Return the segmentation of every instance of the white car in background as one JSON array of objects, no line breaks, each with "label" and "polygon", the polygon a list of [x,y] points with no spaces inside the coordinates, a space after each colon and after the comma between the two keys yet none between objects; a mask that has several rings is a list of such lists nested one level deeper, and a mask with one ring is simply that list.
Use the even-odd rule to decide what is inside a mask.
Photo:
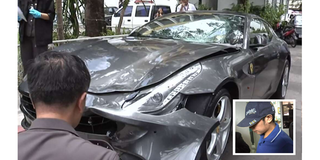
[{"label": "white car in background", "polygon": [[[175,12],[176,7],[178,4],[177,0],[166,0],[148,1],[137,0],[129,3],[125,11],[121,28],[124,28],[120,31],[122,32],[123,30],[127,31],[143,25],[152,20],[153,20],[159,8],[162,8],[164,14]],[[115,31],[115,28],[118,26],[120,18],[121,12],[123,8],[121,8],[114,14],[113,14],[111,22],[112,30]]]}]

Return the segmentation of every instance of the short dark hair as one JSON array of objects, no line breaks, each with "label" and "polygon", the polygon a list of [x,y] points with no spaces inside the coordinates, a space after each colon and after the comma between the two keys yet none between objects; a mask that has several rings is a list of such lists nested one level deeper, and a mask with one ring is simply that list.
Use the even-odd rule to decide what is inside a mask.
[{"label": "short dark hair", "polygon": [[37,56],[31,64],[27,71],[27,77],[28,85],[31,97],[33,103],[42,102],[49,105],[55,104],[59,104],[63,106],[67,106],[72,103],[84,93],[88,90],[90,83],[90,75],[88,70],[84,62],[78,57],[74,55],[67,53],[55,51],[47,51]]}]

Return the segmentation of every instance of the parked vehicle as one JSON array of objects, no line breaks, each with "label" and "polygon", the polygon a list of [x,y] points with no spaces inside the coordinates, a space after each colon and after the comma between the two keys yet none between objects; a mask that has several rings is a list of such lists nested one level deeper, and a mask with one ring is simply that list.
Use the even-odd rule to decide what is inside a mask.
[{"label": "parked vehicle", "polygon": [[283,39],[286,43],[291,45],[292,47],[296,47],[297,43],[297,39],[298,39],[296,35],[297,35],[295,28],[295,27],[289,25],[283,26],[279,23],[278,22],[276,32],[279,38]]},{"label": "parked vehicle", "polygon": [[294,26],[296,33],[296,35],[301,41],[302,37],[302,15],[297,15],[295,16],[291,19],[289,23],[290,23],[290,25]]},{"label": "parked vehicle", "polygon": [[104,10],[106,24],[107,26],[111,26],[111,25],[112,21],[111,23],[112,15],[119,9],[116,7],[105,7]]},{"label": "parked vehicle", "polygon": [[[141,26],[154,19],[155,16],[159,8],[162,8],[164,14],[175,12],[175,8],[177,4],[177,0],[164,0],[160,1],[160,0],[155,2],[153,1],[146,1],[136,0],[136,1],[129,3],[125,11],[122,24],[122,28],[126,28],[131,30],[137,27]],[[121,12],[123,8],[120,8],[112,17],[112,23],[113,31],[115,31],[115,27],[117,27],[119,23]]]},{"label": "parked vehicle", "polygon": [[[80,136],[86,139],[91,139],[108,141],[120,155],[122,160],[148,159],[152,160],[201,159],[218,160],[225,150],[229,137],[232,121],[232,99],[248,99],[285,98],[287,91],[291,61],[291,56],[287,44],[282,40],[278,38],[268,23],[259,17],[251,14],[228,12],[200,11],[167,14],[138,28],[127,37],[104,40],[91,40],[66,44],[53,49],[59,51],[63,51],[77,56],[84,60],[91,74],[91,81],[86,100],[86,107],[79,125],[76,129]],[[19,87],[21,98],[20,108],[25,117],[21,125],[27,129],[35,118],[36,114],[31,102],[26,81],[23,81]]]}]

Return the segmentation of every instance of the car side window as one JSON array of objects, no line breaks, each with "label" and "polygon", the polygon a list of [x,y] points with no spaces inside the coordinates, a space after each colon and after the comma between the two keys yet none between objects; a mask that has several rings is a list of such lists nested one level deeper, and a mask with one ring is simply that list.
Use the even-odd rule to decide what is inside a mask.
[{"label": "car side window", "polygon": [[[132,13],[132,10],[133,6],[127,6],[126,11],[125,9],[124,17],[131,17]],[[121,13],[123,8],[122,8],[116,13],[115,13],[114,17],[120,17]]]},{"label": "car side window", "polygon": [[255,37],[258,36],[264,36],[267,40],[268,43],[270,41],[267,39],[269,39],[267,30],[265,26],[261,20],[257,19],[253,19],[250,24],[250,44],[256,44],[256,40]]},{"label": "car side window", "polygon": [[152,13],[153,11],[151,19],[154,19],[155,17],[155,16],[160,8],[163,10],[163,15],[166,14],[171,13],[171,10],[169,6],[153,6],[153,10]]},{"label": "car side window", "polygon": [[272,28],[271,28],[269,24],[268,26],[268,24],[264,22],[264,25],[266,29],[268,36],[268,42],[272,41],[273,35]]},{"label": "car side window", "polygon": [[135,17],[149,17],[150,6],[144,6],[146,7],[142,6],[137,6],[136,10]]}]

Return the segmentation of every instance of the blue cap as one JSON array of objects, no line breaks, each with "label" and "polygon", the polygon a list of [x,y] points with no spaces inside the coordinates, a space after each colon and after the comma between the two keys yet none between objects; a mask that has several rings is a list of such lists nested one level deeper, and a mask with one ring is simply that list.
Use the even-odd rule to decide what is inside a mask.
[{"label": "blue cap", "polygon": [[245,117],[241,122],[237,124],[237,126],[242,127],[250,127],[254,125],[258,122],[264,117],[270,114],[272,115],[275,114],[275,110],[273,104],[270,102],[250,102],[246,104]]}]

